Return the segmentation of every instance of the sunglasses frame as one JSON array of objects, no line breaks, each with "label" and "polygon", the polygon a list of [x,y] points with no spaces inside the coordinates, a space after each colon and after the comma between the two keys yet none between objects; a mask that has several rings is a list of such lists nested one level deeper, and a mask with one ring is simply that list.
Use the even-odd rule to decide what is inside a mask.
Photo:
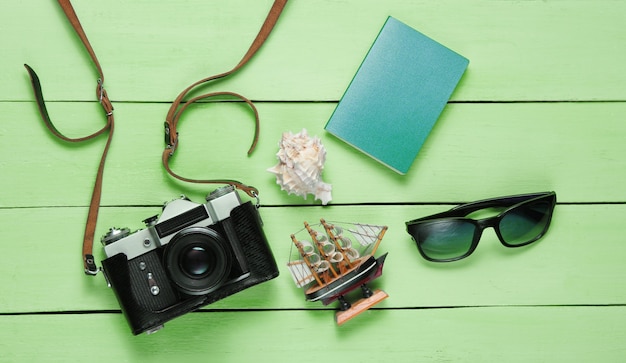
[{"label": "sunglasses frame", "polygon": [[[501,243],[506,247],[512,248],[525,246],[536,241],[545,235],[550,225],[556,203],[556,193],[553,191],[536,193],[515,195],[481,200],[474,202],[459,205],[447,211],[416,219],[406,222],[406,228],[407,232],[415,242],[419,252],[425,260],[436,262],[450,262],[459,260],[467,257],[473,253],[477,246],[482,236],[483,231],[488,227],[492,227]],[[442,259],[431,258],[424,253],[420,244],[411,232],[418,225],[439,220],[456,220],[454,219],[462,220],[473,224],[475,227],[474,235],[468,251],[462,255],[457,257]],[[522,244],[510,244],[505,241],[499,229],[499,223],[509,212],[527,204],[542,200],[546,200],[550,202],[550,206],[547,222],[541,233],[534,238]],[[467,218],[466,216],[477,211],[489,208],[507,208],[495,216],[479,219]]]}]

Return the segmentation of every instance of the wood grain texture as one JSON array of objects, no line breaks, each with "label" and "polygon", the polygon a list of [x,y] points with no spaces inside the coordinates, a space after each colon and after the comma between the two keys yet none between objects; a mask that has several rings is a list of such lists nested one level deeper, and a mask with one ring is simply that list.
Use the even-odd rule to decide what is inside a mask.
[{"label": "wood grain texture", "polygon": [[[204,89],[236,91],[257,101],[261,119],[261,137],[256,151],[249,158],[245,154],[253,135],[253,121],[248,107],[240,103],[220,101],[193,105],[180,123],[180,143],[171,167],[187,177],[239,179],[260,189],[264,229],[279,265],[281,276],[170,322],[157,335],[132,337],[114,296],[103,279],[83,276],[79,250],[92,186],[104,138],[69,146],[51,136],[40,121],[23,62],[39,73],[51,117],[67,136],[82,136],[100,128],[105,120],[94,96],[97,77],[87,55],[56,2],[28,0],[10,4],[0,14],[0,228],[3,237],[0,247],[0,362],[93,360],[107,362],[213,361],[217,362],[272,361],[423,361],[623,361],[626,318],[624,218],[626,205],[626,29],[623,25],[626,2],[606,0],[561,1],[411,0],[290,1],[275,31],[255,58],[234,76]],[[186,185],[172,180],[161,168],[164,117],[171,102],[184,87],[201,78],[230,69],[241,58],[261,24],[271,1],[224,1],[182,0],[174,3],[112,0],[102,4],[78,0],[72,1],[104,69],[107,90],[115,106],[116,132],[106,167],[101,212],[96,238],[112,227],[142,228],[141,220],[160,212],[162,203],[185,194],[198,203],[214,187]],[[470,66],[407,176],[399,176],[324,132],[323,127],[387,16],[394,16],[470,59]],[[334,324],[332,306],[305,302],[303,292],[293,286],[286,267],[291,245],[289,234],[320,218],[389,225],[380,252],[389,252],[383,276],[373,284],[390,295],[380,304],[339,328]],[[536,244],[520,249],[506,249],[488,229],[473,256],[454,264],[432,264],[423,260],[404,228],[405,221],[448,209],[457,203],[495,196],[549,190],[557,191],[558,202],[550,232]],[[329,206],[281,192],[268,168],[274,165],[281,133],[305,129],[321,138],[329,154],[322,179],[333,185],[333,200]],[[96,260],[105,258],[99,245],[95,246]],[[311,345],[314,336],[325,338]]]},{"label": "wood grain texture", "polygon": [[[608,0],[554,1],[465,1],[461,0],[429,1],[399,0],[382,3],[376,0],[354,1],[310,0],[290,3],[276,33],[272,35],[256,58],[237,75],[220,83],[218,87],[242,93],[252,99],[275,100],[338,100],[388,15],[392,15],[469,58],[471,65],[453,100],[623,100],[626,96],[626,56],[615,40],[624,39],[623,15],[626,11],[625,2]],[[230,69],[243,55],[259,28],[272,1],[235,0],[224,4],[215,1],[185,0],[176,4],[115,0],[97,8],[86,2],[75,2],[76,10],[105,71],[108,91],[113,101],[172,101],[178,92],[195,80]],[[0,24],[9,31],[1,32],[4,71],[0,76],[2,100],[31,100],[21,65],[26,62],[39,72],[50,100],[91,100],[96,77],[85,52],[55,3],[30,0],[14,4],[0,15]]]},{"label": "wood grain texture", "polygon": [[[90,358],[98,361],[136,362],[170,362],[174,360],[234,362],[259,360],[277,362],[292,362],[295,356],[302,362],[333,361],[339,359],[362,361],[380,361],[391,360],[399,362],[430,361],[498,361],[517,362],[540,361],[588,361],[619,362],[626,353],[623,342],[626,337],[623,326],[626,322],[625,307],[540,307],[534,308],[498,307],[488,308],[405,310],[371,310],[343,326],[335,327],[330,311],[284,311],[191,313],[182,317],[154,335],[129,338],[126,324],[121,314],[60,315],[46,316],[0,316],[0,344],[5,361],[27,361],[44,357],[47,362],[62,362]],[[312,347],[311,336],[323,337],[323,344]],[[38,350],[31,349],[34,341]]]},{"label": "wood grain texture", "polygon": [[[245,156],[253,135],[253,120],[246,105],[232,103],[212,104],[200,104],[190,109],[179,127],[180,144],[171,166],[182,175],[197,178],[235,178],[259,188],[262,204],[267,205],[317,204],[310,195],[307,200],[280,191],[273,175],[265,170],[278,162],[275,156],[282,132],[307,129],[311,135],[319,136],[327,150],[327,160],[322,179],[333,186],[333,203],[386,203],[453,202],[548,189],[555,189],[561,202],[626,201],[626,146],[624,142],[623,121],[626,116],[626,103],[560,103],[448,104],[407,175],[400,176],[325,132],[323,128],[335,104],[303,103],[263,103],[258,105],[261,118],[260,140],[256,151],[249,157]],[[0,180],[0,188],[14,191],[0,199],[0,206],[41,206],[41,195],[30,191],[46,189],[45,206],[84,206],[88,204],[99,155],[104,144],[104,138],[94,140],[85,145],[70,145],[56,139],[43,127],[33,103],[0,103],[0,112],[8,118],[1,127],[6,137],[0,148],[4,155],[28,155],[27,159],[6,156],[1,162],[6,175]],[[103,195],[103,205],[156,205],[184,193],[200,201],[213,187],[185,185],[171,180],[161,167],[161,154],[164,147],[162,122],[169,106],[163,104],[123,104],[115,104],[118,121],[106,168]],[[96,104],[51,103],[50,113],[57,116],[59,128],[72,135],[83,135],[98,128],[102,124]],[[20,132],[29,137],[9,137]],[[40,175],[46,175],[46,183],[42,185]],[[67,187],[67,179],[72,180],[72,188]]]},{"label": "wood grain texture", "polygon": [[[381,253],[388,252],[384,274],[375,284],[391,296],[379,305],[388,308],[412,308],[445,306],[556,305],[623,304],[626,300],[626,291],[615,288],[621,284],[626,245],[614,226],[619,225],[626,212],[626,206],[621,205],[557,205],[549,233],[536,244],[520,249],[507,249],[500,244],[492,230],[487,230],[477,249],[471,257],[457,263],[447,264],[428,263],[422,259],[404,226],[405,221],[448,209],[448,205],[418,206],[368,206],[261,208],[265,232],[279,266],[280,276],[276,279],[232,296],[211,306],[218,309],[319,309],[323,305],[305,302],[303,292],[294,286],[286,268],[291,252],[290,234],[302,229],[304,220],[314,224],[321,218],[338,221],[356,218],[363,223],[388,223],[389,229],[379,249]],[[82,261],[79,253],[86,208],[53,208],[0,209],[4,230],[13,243],[0,256],[0,276],[4,276],[3,286],[13,294],[0,298],[0,312],[30,312],[100,310],[118,309],[117,301],[102,277],[87,279],[81,273]],[[101,236],[111,227],[128,227],[132,230],[143,227],[140,221],[159,212],[160,207],[104,207],[102,211],[96,236]],[[96,244],[95,255],[98,261],[106,257],[100,247]],[[46,270],[45,278],[40,275]]]}]

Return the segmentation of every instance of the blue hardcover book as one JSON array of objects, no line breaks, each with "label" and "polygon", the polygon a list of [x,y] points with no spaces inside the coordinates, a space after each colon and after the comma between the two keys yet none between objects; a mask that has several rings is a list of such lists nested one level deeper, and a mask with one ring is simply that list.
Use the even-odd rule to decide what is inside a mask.
[{"label": "blue hardcover book", "polygon": [[439,117],[469,63],[469,60],[394,18],[389,16],[325,127],[327,131],[401,174],[406,174],[435,123]]}]

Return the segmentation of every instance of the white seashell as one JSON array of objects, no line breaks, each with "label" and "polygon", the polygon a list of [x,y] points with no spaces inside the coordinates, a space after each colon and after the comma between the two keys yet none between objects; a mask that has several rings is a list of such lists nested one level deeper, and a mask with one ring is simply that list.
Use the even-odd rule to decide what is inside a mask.
[{"label": "white seashell", "polygon": [[305,128],[300,133],[294,134],[290,132],[283,133],[282,138],[279,144],[280,149],[276,155],[279,161],[277,165],[266,170],[276,175],[276,181],[279,186],[290,194],[295,194],[301,196],[306,200],[307,194],[313,194],[316,200],[320,200],[324,206],[331,200],[331,185],[326,183],[322,182],[321,178],[326,156],[326,151],[319,138],[317,137],[310,138]]}]

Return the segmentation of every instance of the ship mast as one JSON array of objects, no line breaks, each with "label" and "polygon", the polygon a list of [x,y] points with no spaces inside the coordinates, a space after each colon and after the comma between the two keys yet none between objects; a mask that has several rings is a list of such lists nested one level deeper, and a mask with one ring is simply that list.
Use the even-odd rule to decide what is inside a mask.
[{"label": "ship mast", "polygon": [[296,246],[303,260],[309,269],[312,275],[318,284],[321,285],[323,284],[317,271],[316,267],[312,265],[306,253],[304,252],[302,244],[297,240],[294,234],[293,235],[292,233],[291,238],[293,242]]},{"label": "ship mast", "polygon": [[[335,262],[327,252],[326,244],[323,243],[318,237],[318,232],[312,229],[308,222],[304,221],[304,225],[316,246],[320,254],[326,261],[331,262]],[[338,277],[339,275],[335,270],[331,263],[329,267],[330,272],[335,276],[333,277]],[[330,276],[327,276],[328,277],[327,281],[330,280]],[[325,272],[326,275],[329,273]]]},{"label": "ship mast", "polygon": [[354,266],[349,257],[348,257],[339,241],[341,237],[335,236],[332,230],[333,227],[327,223],[324,219],[320,219],[320,221],[324,227],[327,234],[333,242],[337,250],[341,253],[342,257],[341,263],[338,264],[341,271],[344,272],[345,270],[353,268]]},{"label": "ship mast", "polygon": [[374,255],[382,240],[386,231],[387,231],[388,227],[386,226],[382,226],[382,228],[378,235],[377,239],[374,243],[374,247],[373,247],[371,252],[369,253],[372,255]]}]

